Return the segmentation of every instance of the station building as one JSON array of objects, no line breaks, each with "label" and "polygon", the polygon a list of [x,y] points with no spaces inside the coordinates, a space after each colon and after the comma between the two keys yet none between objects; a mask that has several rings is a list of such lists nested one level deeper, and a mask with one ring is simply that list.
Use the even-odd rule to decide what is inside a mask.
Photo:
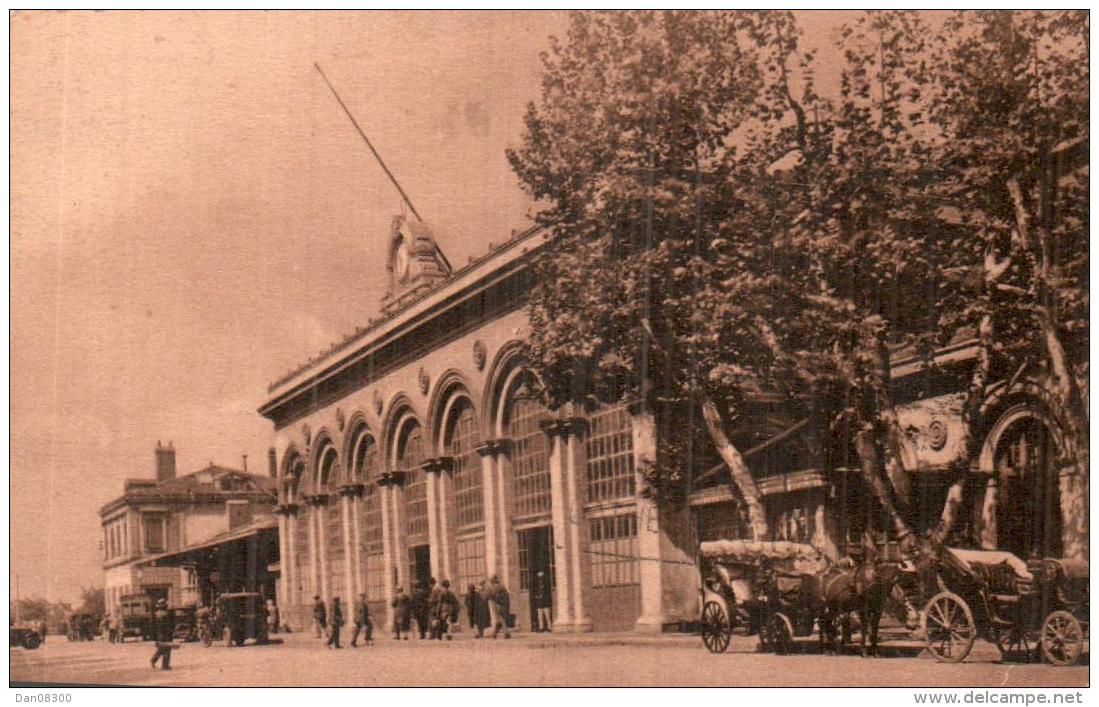
[{"label": "station building", "polygon": [[[460,597],[470,584],[498,574],[510,592],[520,630],[534,626],[530,590],[538,571],[552,578],[554,631],[675,630],[697,619],[699,580],[694,556],[700,540],[746,536],[744,513],[729,484],[728,473],[707,445],[700,420],[638,401],[588,408],[547,409],[534,395],[520,345],[529,332],[526,305],[534,261],[550,234],[538,228],[515,234],[459,270],[451,267],[427,226],[398,217],[391,224],[385,274],[389,283],[379,319],[271,385],[259,412],[274,423],[274,443],[269,461],[278,479],[281,570],[279,591],[284,617],[297,628],[308,625],[313,596],[347,602],[365,592],[375,617],[390,627],[392,593],[429,578],[448,579]],[[1087,480],[1078,478],[1059,441],[1057,414],[1030,373],[996,383],[986,409],[983,449],[967,484],[964,530],[982,547],[1002,547],[1028,556],[1040,537],[1045,554],[1087,556]],[[836,558],[868,532],[888,545],[888,526],[876,522],[847,446],[838,450],[808,421],[783,419],[780,411],[761,409],[758,424],[738,440],[758,481],[774,538],[810,542]],[[959,449],[961,392],[976,349],[972,341],[960,341],[942,350],[934,370],[899,351],[892,364],[914,471],[899,488],[927,513],[917,521],[924,528],[937,521],[948,485],[942,473]],[[684,503],[655,505],[644,491],[643,470],[664,452],[658,441],[669,435],[700,435],[696,479]]]},{"label": "station building", "polygon": [[[122,495],[105,504],[100,510],[102,533],[105,600],[108,611],[116,611],[122,595],[144,593],[155,599],[165,599],[173,606],[210,600],[211,595],[219,591],[201,565],[191,561],[169,562],[165,558],[185,555],[188,549],[209,547],[248,536],[263,540],[265,524],[273,528],[273,508],[276,502],[275,479],[213,464],[190,474],[177,477],[175,450],[173,444],[162,445],[158,442],[155,451],[155,476],[151,478],[132,478],[125,481]],[[237,576],[237,568],[247,567],[242,562],[229,561],[220,576],[224,579]],[[266,531],[271,549],[263,551],[278,559],[277,539],[272,531]],[[275,582],[272,578],[268,583],[273,597]],[[218,577],[216,568],[212,579],[216,584]]]}]

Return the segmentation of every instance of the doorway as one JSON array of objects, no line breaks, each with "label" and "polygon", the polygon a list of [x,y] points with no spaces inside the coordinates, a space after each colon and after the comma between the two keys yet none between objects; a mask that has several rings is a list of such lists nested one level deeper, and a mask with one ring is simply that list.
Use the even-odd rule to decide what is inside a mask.
[{"label": "doorway", "polygon": [[1013,423],[1000,438],[996,452],[996,472],[1000,486],[1000,500],[997,510],[997,547],[1023,557],[1060,557],[1063,551],[1062,538],[1063,521],[1056,469],[1056,446],[1046,425],[1039,418],[1027,416]]},{"label": "doorway", "polygon": [[409,563],[410,571],[409,576],[413,586],[419,584],[426,587],[431,576],[430,551],[430,545],[424,545],[409,547]]},{"label": "doorway", "polygon": [[555,596],[555,565],[552,526],[544,526],[518,532],[520,588],[528,593],[529,601],[530,626],[534,628],[538,626],[538,607],[535,598],[537,588],[542,581],[542,591],[546,592],[552,616],[553,600]]}]

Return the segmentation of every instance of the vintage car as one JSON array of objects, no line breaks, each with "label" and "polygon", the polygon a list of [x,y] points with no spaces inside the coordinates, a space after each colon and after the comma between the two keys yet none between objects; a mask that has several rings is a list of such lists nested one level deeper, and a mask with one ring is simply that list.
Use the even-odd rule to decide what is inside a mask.
[{"label": "vintage car", "polygon": [[42,637],[39,633],[37,628],[28,624],[22,624],[18,625],[12,624],[9,627],[9,647],[21,646],[29,650],[37,649],[42,644]]},{"label": "vintage car", "polygon": [[169,617],[173,630],[172,635],[173,641],[188,642],[198,640],[198,626],[196,616],[196,604],[187,604],[182,606],[168,608]]},{"label": "vintage car", "polygon": [[122,595],[119,601],[119,613],[122,623],[118,641],[123,641],[128,637],[134,637],[143,640],[150,640],[153,636],[152,614],[153,610],[153,599],[144,593]]},{"label": "vintage car", "polygon": [[214,624],[211,637],[220,637],[224,640],[226,647],[241,646],[248,640],[254,640],[258,645],[268,641],[264,600],[258,593],[243,592],[222,594],[216,599],[214,615]]}]

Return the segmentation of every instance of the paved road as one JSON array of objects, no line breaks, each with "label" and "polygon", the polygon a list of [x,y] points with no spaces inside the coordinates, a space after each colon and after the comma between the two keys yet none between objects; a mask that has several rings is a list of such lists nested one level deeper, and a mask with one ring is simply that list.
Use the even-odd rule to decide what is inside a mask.
[{"label": "paved road", "polygon": [[1000,664],[996,650],[987,645],[959,666],[940,665],[925,657],[862,658],[855,656],[792,655],[780,656],[754,653],[755,639],[737,638],[727,654],[711,655],[702,648],[700,639],[690,637],[642,638],[631,635],[590,635],[582,638],[520,636],[510,640],[475,640],[465,635],[450,643],[380,640],[371,646],[327,652],[321,642],[296,633],[280,644],[231,648],[190,644],[174,653],[172,672],[150,670],[151,644],[112,645],[101,642],[71,644],[53,638],[38,650],[10,649],[11,680],[16,681],[146,685],[282,686],[471,685],[562,685],[791,686],[822,685],[845,686],[937,686],[1072,687],[1088,685],[1088,667],[1056,668],[1046,665]]}]

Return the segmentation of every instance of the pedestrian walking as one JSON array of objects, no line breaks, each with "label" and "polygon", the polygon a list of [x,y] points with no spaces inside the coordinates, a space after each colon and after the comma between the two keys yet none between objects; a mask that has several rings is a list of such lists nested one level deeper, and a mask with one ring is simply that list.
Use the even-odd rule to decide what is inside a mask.
[{"label": "pedestrian walking", "polygon": [[327,623],[326,607],[319,595],[315,595],[313,609],[313,626],[316,639],[320,639],[326,631]]},{"label": "pedestrian walking", "polygon": [[510,596],[497,575],[492,575],[487,592],[487,600],[490,612],[490,620],[492,627],[492,636],[495,640],[502,627],[505,640],[510,638],[509,622],[510,614]]},{"label": "pedestrian walking", "polygon": [[153,631],[156,644],[156,650],[150,661],[152,669],[156,669],[158,660],[161,661],[162,670],[170,670],[171,652],[175,646],[172,642],[172,627],[170,618],[167,608],[167,601],[163,599],[158,599],[153,616]]},{"label": "pedestrian walking", "polygon": [[441,632],[438,625],[437,617],[440,600],[442,593],[442,586],[437,584],[434,577],[430,577],[427,588],[428,597],[427,601],[428,611],[427,619],[428,617],[430,636],[433,639],[441,639]]},{"label": "pedestrian walking", "polygon": [[421,584],[417,583],[414,587],[412,598],[412,616],[416,623],[417,632],[421,640],[426,640],[430,626],[430,618],[431,614],[429,601],[430,597],[428,589]]},{"label": "pedestrian walking", "polygon": [[344,622],[339,596],[334,596],[332,600],[331,610],[328,616],[329,637],[326,645],[337,650],[341,648],[339,640],[341,628]]},{"label": "pedestrian walking", "polygon": [[364,643],[372,643],[373,624],[370,618],[370,613],[365,593],[361,593],[357,602],[355,605],[353,617],[354,621],[354,631],[351,638],[350,647],[357,647],[357,640],[361,631],[365,631]]},{"label": "pedestrian walking", "polygon": [[445,634],[446,640],[453,640],[449,630],[450,625],[458,622],[459,603],[457,598],[450,588],[449,580],[444,579],[439,590],[438,598],[435,604],[433,630],[433,637],[440,641]]},{"label": "pedestrian walking", "polygon": [[467,592],[464,598],[464,602],[469,624],[471,630],[478,638],[481,637],[481,630],[478,621],[478,612],[480,608],[481,598],[476,585],[471,582],[467,587]]},{"label": "pedestrian walking", "polygon": [[278,632],[279,618],[279,611],[273,599],[268,599],[265,606],[266,612],[266,620],[268,635],[276,634]]},{"label": "pedestrian walking", "polygon": [[398,586],[393,599],[391,605],[394,610],[394,623],[393,630],[395,639],[400,641],[402,632],[405,634],[404,639],[408,639],[407,635],[410,630],[412,607],[412,600],[410,596],[404,592],[403,587]]},{"label": "pedestrian walking", "polygon": [[538,571],[534,581],[532,601],[536,611],[536,621],[535,632],[552,632],[552,619],[551,615],[552,599],[552,588],[550,579],[544,571]]}]

